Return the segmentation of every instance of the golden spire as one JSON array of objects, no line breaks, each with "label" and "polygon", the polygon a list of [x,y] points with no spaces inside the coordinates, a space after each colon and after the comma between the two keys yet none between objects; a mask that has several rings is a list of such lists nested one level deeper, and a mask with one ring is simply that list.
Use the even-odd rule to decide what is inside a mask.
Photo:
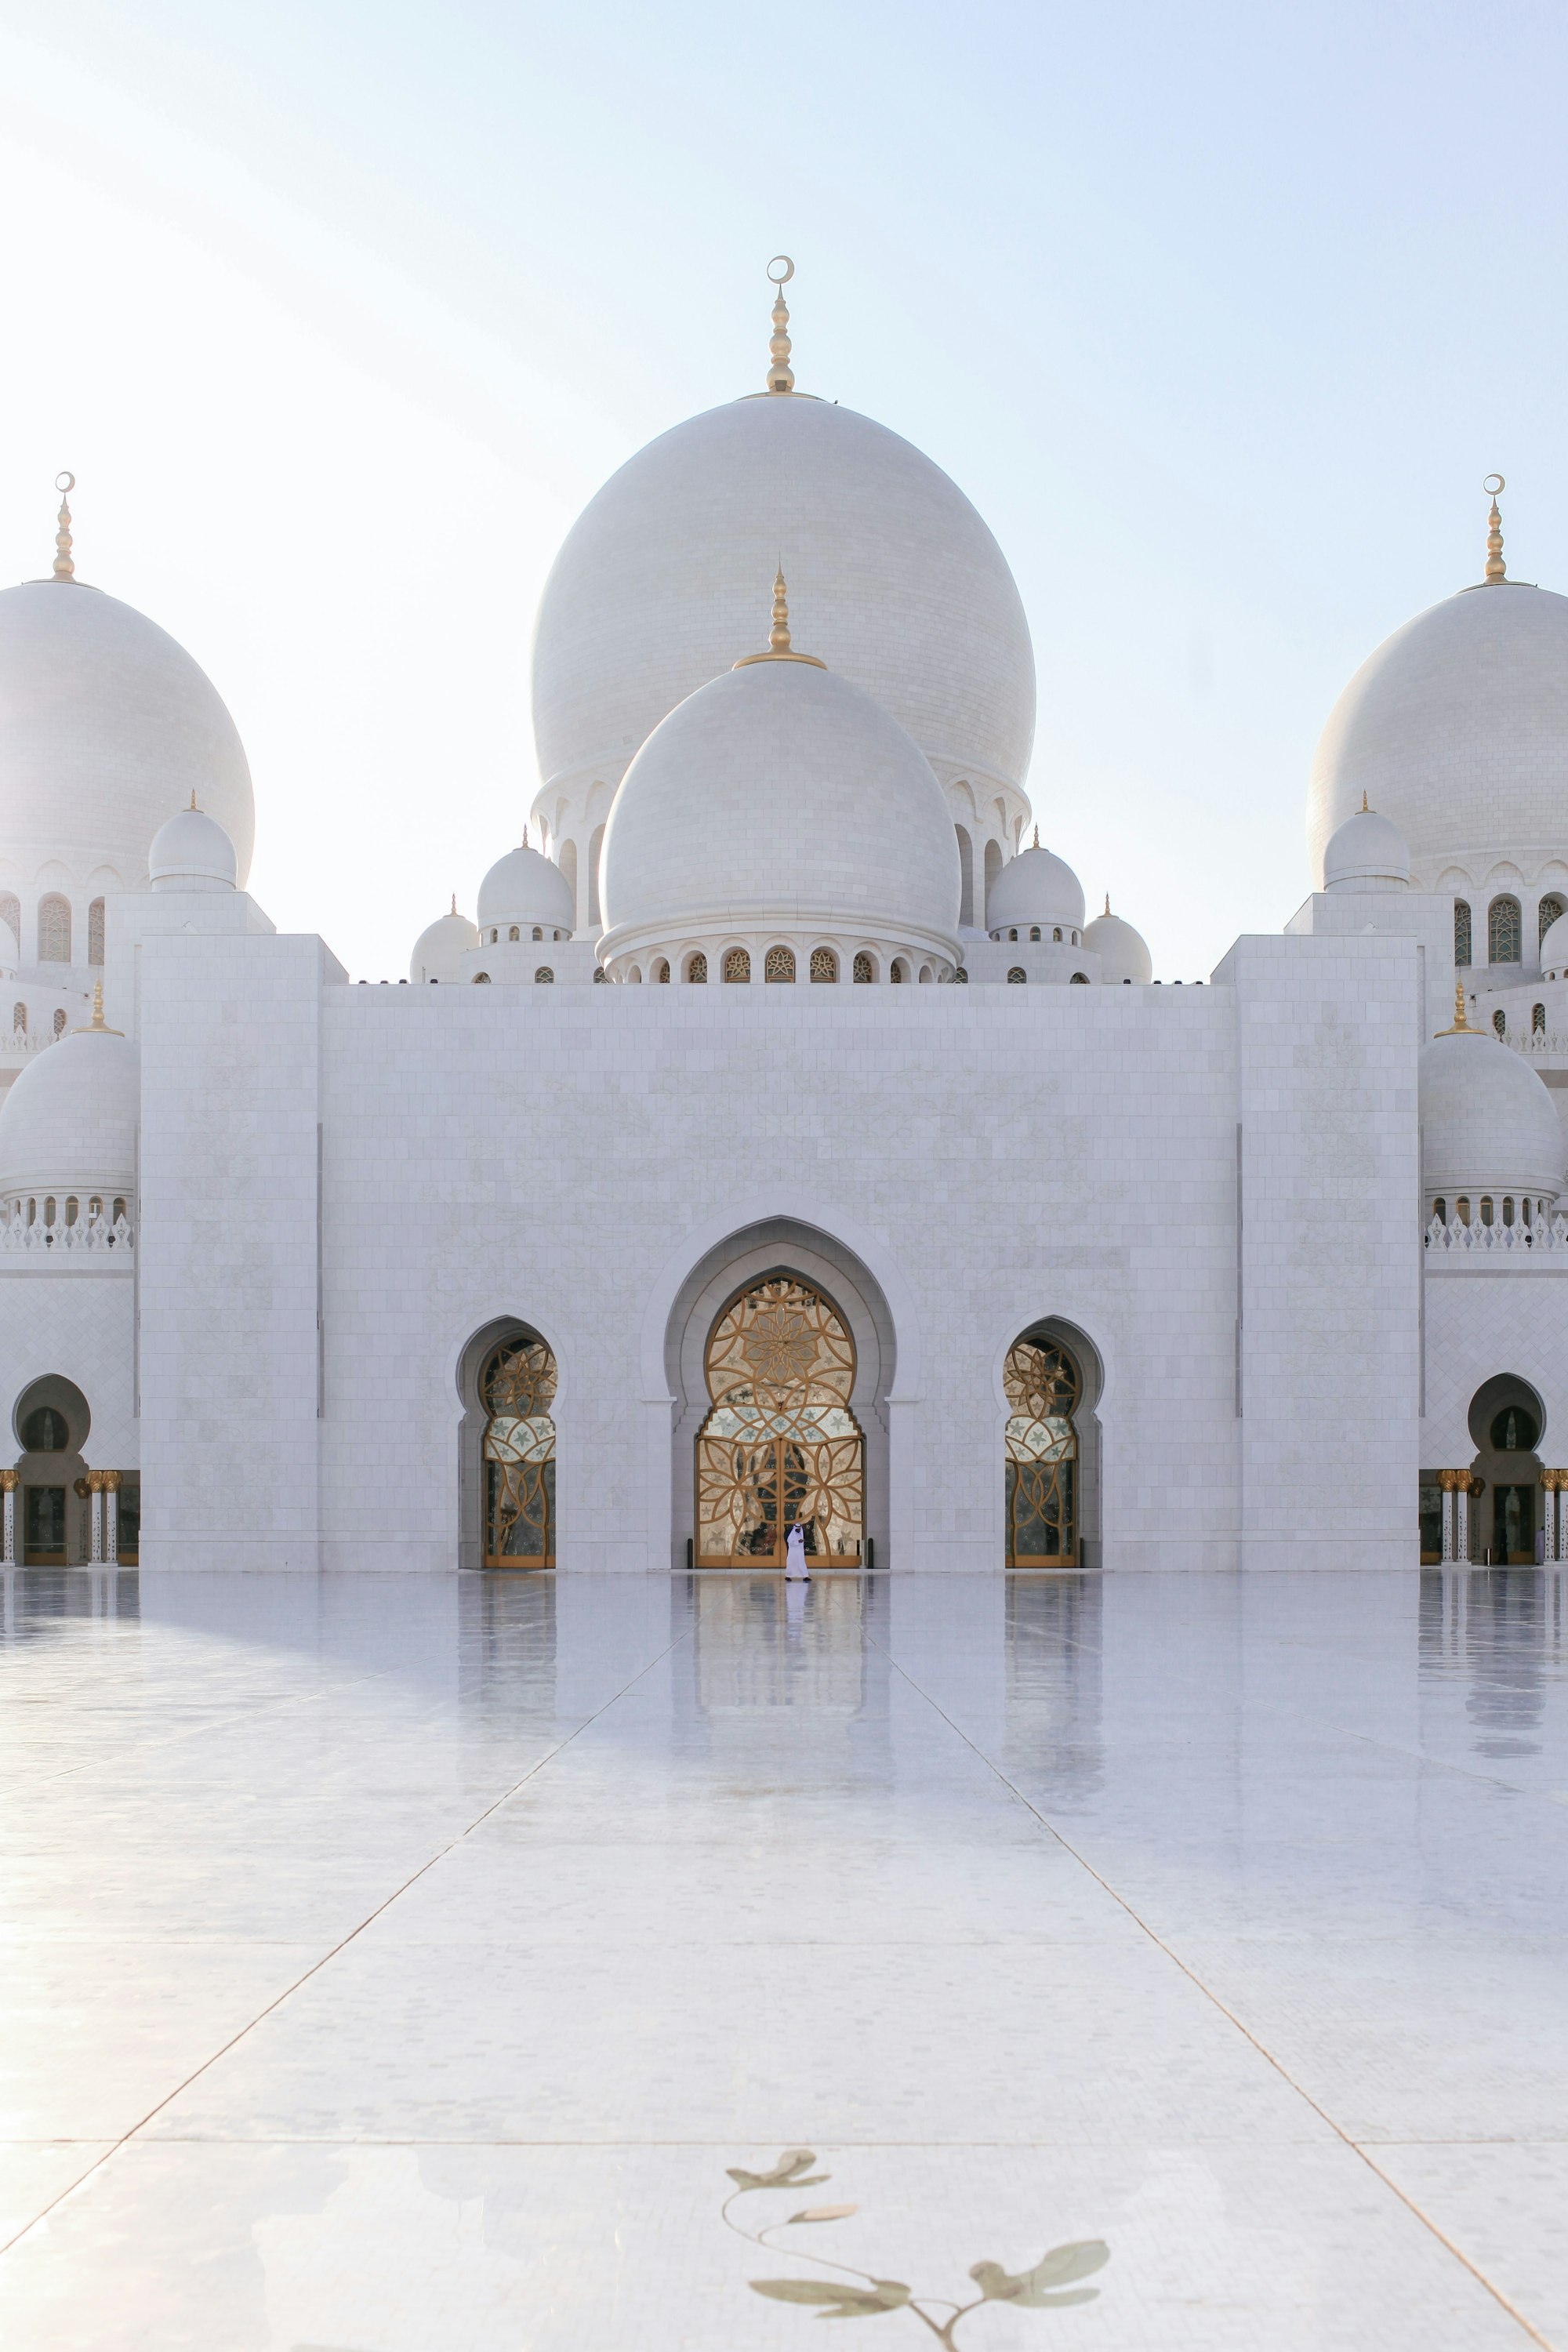
[{"label": "golden spire", "polygon": [[522,832],[522,839],[521,845],[525,848],[529,847],[528,830],[528,824],[525,823]]},{"label": "golden spire", "polygon": [[1503,584],[1506,579],[1500,511],[1497,498],[1506,487],[1505,478],[1494,473],[1485,478],[1483,488],[1491,498],[1484,581],[1489,584]]},{"label": "golden spire", "polygon": [[94,983],[93,997],[93,1016],[90,1024],[79,1025],[72,1034],[97,1034],[111,1035],[122,1035],[121,1032],[110,1028],[104,1020],[102,983],[99,982]]},{"label": "golden spire", "polygon": [[774,580],[772,622],[768,650],[763,653],[742,657],[731,666],[735,669],[771,660],[787,660],[824,668],[827,666],[816,657],[799,653],[792,648],[785,583],[781,560]]},{"label": "golden spire", "polygon": [[68,471],[62,471],[57,478],[55,486],[62,494],[58,512],[53,574],[55,581],[68,582],[74,580],[74,563],[72,553],[71,519],[68,500],[69,491],[75,487],[75,476]]},{"label": "golden spire", "polygon": [[1033,846],[1037,850],[1040,845],[1037,823],[1034,827],[1033,834]]},{"label": "golden spire", "polygon": [[456,896],[454,891],[451,896],[451,902],[450,912],[452,916],[456,916],[458,912],[456,902]]},{"label": "golden spire", "polygon": [[198,813],[195,791],[195,786],[192,789],[188,813]]},{"label": "golden spire", "polygon": [[1363,787],[1362,807],[1360,813],[1364,814],[1370,814],[1367,792]]},{"label": "golden spire", "polygon": [[775,288],[775,300],[772,314],[773,331],[770,341],[771,361],[766,380],[766,390],[771,394],[788,394],[795,389],[795,375],[790,362],[792,345],[788,332],[789,314],[782,289],[793,278],[795,269],[793,260],[785,255],[777,255],[769,262],[767,276]]},{"label": "golden spire", "polygon": [[1108,890],[1105,895],[1104,910],[1104,915],[1109,917],[1110,913],[1110,904]]},{"label": "golden spire", "polygon": [[1455,982],[1455,1018],[1452,1026],[1439,1034],[1447,1035],[1460,1034],[1470,1035],[1483,1035],[1485,1032],[1471,1028],[1468,1023],[1465,984],[1462,980]]}]

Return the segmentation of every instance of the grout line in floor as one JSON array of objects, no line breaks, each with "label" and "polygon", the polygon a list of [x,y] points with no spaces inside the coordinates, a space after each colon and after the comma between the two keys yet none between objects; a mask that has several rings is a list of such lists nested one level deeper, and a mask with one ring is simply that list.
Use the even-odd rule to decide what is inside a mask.
[{"label": "grout line in floor", "polygon": [[1493,2280],[1374,2159],[1368,2148],[1389,2143],[1359,2141],[1292,2075],[1288,2067],[1138,1911],[1135,1905],[1109,1881],[921,1684],[884,1643],[877,1643],[890,1664],[1063,1850],[1069,1854],[1149,1939],[1233,2027],[1307,2106],[1472,2277],[1542,2352],[1555,2352],[1555,2347]]},{"label": "grout line in floor", "polygon": [[9,2252],[59,2205],[111,2160],[165,2108],[338,1956],[416,1884],[547,1767],[691,1635],[689,1626],[647,1662],[622,1685],[479,1811],[463,1829],[448,1839],[338,1941],[161,2098],[71,2183],[51,2199],[0,2246],[0,2258]]}]

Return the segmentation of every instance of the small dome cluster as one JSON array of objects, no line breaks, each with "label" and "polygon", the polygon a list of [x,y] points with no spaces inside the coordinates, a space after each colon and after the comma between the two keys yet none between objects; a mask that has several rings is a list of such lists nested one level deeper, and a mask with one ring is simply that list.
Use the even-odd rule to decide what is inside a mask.
[{"label": "small dome cluster", "polygon": [[1564,1138],[1549,1093],[1538,1072],[1498,1037],[1468,1025],[1462,982],[1457,991],[1456,1024],[1424,1048],[1417,1069],[1423,1149],[1423,1184],[1429,1210],[1441,1201],[1443,1214],[1453,1215],[1460,1200],[1479,1201],[1483,1194],[1518,1196],[1550,1207],[1564,1188]]}]

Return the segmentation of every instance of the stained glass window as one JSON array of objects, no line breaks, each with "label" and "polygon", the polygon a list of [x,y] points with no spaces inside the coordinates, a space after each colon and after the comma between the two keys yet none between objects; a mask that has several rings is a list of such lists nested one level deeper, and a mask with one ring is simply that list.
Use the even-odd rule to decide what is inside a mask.
[{"label": "stained glass window", "polygon": [[1520,901],[1510,895],[1503,895],[1493,900],[1489,910],[1489,962],[1495,964],[1519,962],[1521,958],[1521,931]]},{"label": "stained glass window", "polygon": [[68,901],[62,896],[52,894],[40,900],[38,910],[38,954],[40,961],[71,961],[71,915]]},{"label": "stained glass window", "polygon": [[1471,911],[1468,903],[1460,898],[1455,901],[1454,926],[1454,944],[1455,962],[1457,967],[1469,967],[1472,959]]},{"label": "stained glass window", "polygon": [[711,1405],[696,1440],[696,1557],[700,1566],[783,1566],[789,1529],[800,1525],[807,1556],[822,1566],[859,1566],[863,1546],[865,1479],[864,1438],[850,1405],[857,1369],[853,1339],[838,1313],[823,1295],[788,1274],[775,1274],[749,1287],[721,1314],[710,1337],[704,1368]]},{"label": "stained glass window", "polygon": [[547,1568],[554,1565],[555,1461],[552,1406],[558,1381],[553,1353],[542,1340],[520,1337],[502,1342],[488,1360],[479,1386],[487,1418],[482,1445],[485,1485],[485,1561],[486,1567]]}]

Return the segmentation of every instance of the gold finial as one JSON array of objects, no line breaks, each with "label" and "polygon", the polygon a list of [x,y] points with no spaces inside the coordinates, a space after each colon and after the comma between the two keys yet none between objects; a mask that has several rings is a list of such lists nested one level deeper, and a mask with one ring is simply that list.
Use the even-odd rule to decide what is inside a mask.
[{"label": "gold finial", "polygon": [[522,831],[522,841],[521,845],[525,848],[529,847],[528,828],[526,822]]},{"label": "gold finial", "polygon": [[74,579],[74,563],[72,551],[71,518],[68,501],[69,491],[75,488],[75,476],[68,470],[57,475],[55,487],[62,493],[58,512],[53,576],[56,581],[69,582]]},{"label": "gold finial", "polygon": [[103,1012],[103,995],[101,981],[94,983],[93,995],[93,1016],[90,1024],[79,1025],[72,1034],[97,1034],[111,1035],[122,1035],[121,1032],[110,1028],[105,1022]]},{"label": "gold finial", "polygon": [[1489,584],[1503,584],[1506,579],[1500,511],[1497,501],[1499,496],[1506,488],[1505,478],[1494,473],[1484,478],[1483,488],[1491,498],[1484,580]]},{"label": "gold finial", "polygon": [[451,896],[451,902],[450,912],[452,916],[457,916],[458,910],[456,901],[455,890]]},{"label": "gold finial", "polygon": [[1460,1034],[1471,1035],[1483,1035],[1484,1032],[1471,1028],[1467,1020],[1466,990],[1463,981],[1457,981],[1455,988],[1455,1018],[1452,1025],[1449,1029],[1438,1034],[1445,1035]]},{"label": "gold finial", "polygon": [[1110,904],[1108,890],[1105,895],[1104,908],[1104,915],[1109,917],[1110,913]]},{"label": "gold finial", "polygon": [[795,275],[795,264],[789,257],[780,254],[768,263],[767,276],[775,288],[775,300],[772,314],[773,331],[770,343],[771,362],[766,380],[766,390],[771,394],[788,394],[795,389],[795,375],[790,361],[792,345],[788,332],[789,314],[782,289]]},{"label": "gold finial", "polygon": [[1367,792],[1363,787],[1363,802],[1360,814],[1370,814]]},{"label": "gold finial", "polygon": [[198,813],[195,790],[193,786],[190,800],[188,813]]},{"label": "gold finial", "polygon": [[763,653],[742,657],[731,666],[735,669],[771,660],[787,660],[824,668],[827,666],[816,657],[799,653],[792,649],[785,583],[781,560],[774,580],[772,622],[768,650]]},{"label": "gold finial", "polygon": [[1038,828],[1037,824],[1033,830],[1033,846],[1037,850],[1040,845]]}]

